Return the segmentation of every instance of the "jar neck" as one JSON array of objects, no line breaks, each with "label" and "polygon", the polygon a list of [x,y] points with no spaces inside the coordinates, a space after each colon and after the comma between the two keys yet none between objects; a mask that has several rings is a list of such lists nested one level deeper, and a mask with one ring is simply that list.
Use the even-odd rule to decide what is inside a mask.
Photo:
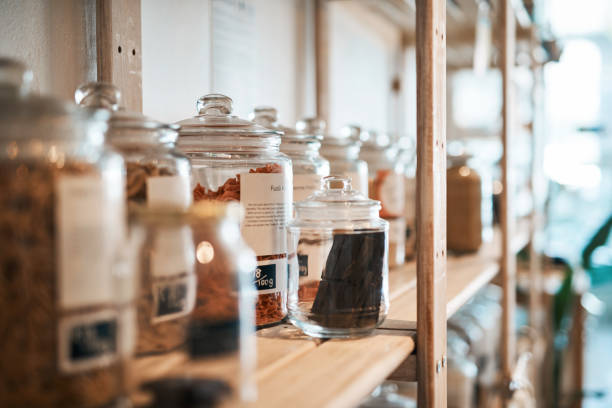
[{"label": "jar neck", "polygon": [[256,137],[250,136],[233,136],[197,135],[183,135],[179,137],[176,147],[181,151],[186,153],[223,152],[248,153],[252,152],[259,153],[278,153],[280,150],[280,137],[276,136],[260,136]]},{"label": "jar neck", "polygon": [[280,151],[290,156],[297,157],[314,158],[319,157],[319,150],[321,146],[319,142],[317,141],[283,140],[280,146]]},{"label": "jar neck", "polygon": [[320,152],[324,157],[329,158],[336,158],[348,160],[357,160],[359,156],[360,146],[352,145],[344,145],[326,144],[322,144]]}]

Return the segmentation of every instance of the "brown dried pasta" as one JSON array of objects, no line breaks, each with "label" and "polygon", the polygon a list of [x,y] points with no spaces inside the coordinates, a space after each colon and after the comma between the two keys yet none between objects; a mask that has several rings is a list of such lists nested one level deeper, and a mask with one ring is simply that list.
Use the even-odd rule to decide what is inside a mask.
[{"label": "brown dried pasta", "polygon": [[[279,292],[275,293],[258,295],[256,307],[256,322],[257,326],[264,326],[281,321],[285,318],[287,311],[286,299],[283,298],[282,293]],[[240,201],[240,176],[239,174],[234,178],[230,178],[221,186],[216,191],[207,189],[198,183],[193,191],[193,197],[195,202],[202,200],[235,201]],[[249,170],[249,173],[282,173],[282,168],[279,164],[271,163],[262,167]],[[286,254],[276,254],[278,255],[260,256],[257,257],[257,261],[262,261],[286,258]]]}]

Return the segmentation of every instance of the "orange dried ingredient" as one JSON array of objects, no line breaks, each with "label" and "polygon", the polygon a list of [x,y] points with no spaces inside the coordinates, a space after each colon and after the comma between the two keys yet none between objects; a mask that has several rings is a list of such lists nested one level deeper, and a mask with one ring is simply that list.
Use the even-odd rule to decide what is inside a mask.
[{"label": "orange dried ingredient", "polygon": [[[257,326],[263,326],[275,323],[283,320],[287,312],[287,307],[286,302],[281,293],[259,294],[256,306],[256,322]],[[211,189],[207,189],[199,183],[196,186],[193,191],[194,202],[205,200],[230,201],[240,201],[240,174],[237,174],[235,178],[230,178],[221,186],[215,191]],[[282,167],[278,164],[274,163],[270,163],[262,167],[248,170],[250,174],[282,173]],[[280,259],[286,256],[285,254],[280,254],[276,255],[257,256],[257,261],[262,261],[274,259]]]}]

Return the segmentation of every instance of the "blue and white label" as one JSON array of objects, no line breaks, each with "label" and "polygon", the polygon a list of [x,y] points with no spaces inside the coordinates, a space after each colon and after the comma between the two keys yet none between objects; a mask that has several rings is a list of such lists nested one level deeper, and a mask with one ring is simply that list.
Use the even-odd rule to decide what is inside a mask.
[{"label": "blue and white label", "polygon": [[118,312],[110,310],[62,318],[59,325],[59,364],[62,372],[71,373],[85,371],[109,365],[116,361],[121,346],[119,332],[120,328]]},{"label": "blue and white label", "polygon": [[254,272],[254,281],[258,294],[264,294],[282,292],[286,291],[288,273],[287,258],[279,259],[258,262],[258,265]]}]

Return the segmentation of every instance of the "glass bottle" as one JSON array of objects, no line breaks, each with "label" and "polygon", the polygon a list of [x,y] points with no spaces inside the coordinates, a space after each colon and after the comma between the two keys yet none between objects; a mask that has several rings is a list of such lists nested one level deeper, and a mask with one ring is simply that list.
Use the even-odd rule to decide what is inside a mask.
[{"label": "glass bottle", "polygon": [[381,201],[381,209],[380,216],[389,222],[389,267],[404,265],[405,257],[406,225],[404,216],[405,212],[404,172],[402,163],[398,158],[398,150],[387,135],[370,131],[361,133],[361,138],[363,143],[360,154],[360,158],[368,163],[369,177],[369,194],[370,198]]},{"label": "glass bottle", "polygon": [[342,132],[338,135],[326,134],[325,131],[326,124],[323,120],[316,118],[307,118],[300,121],[296,125],[296,129],[301,133],[316,135],[324,135],[321,143],[320,154],[330,162],[330,174],[345,177],[351,177],[353,188],[358,191],[367,196],[368,194],[368,166],[365,161],[359,159],[359,154],[361,146],[361,142],[352,133]]},{"label": "glass bottle", "polygon": [[330,166],[329,161],[323,158],[319,153],[322,136],[319,135],[298,133],[295,129],[281,126],[277,123],[277,111],[274,107],[261,106],[255,108],[251,116],[252,121],[270,129],[275,129],[282,132],[280,151],[291,158],[293,170],[293,201],[301,201],[305,199],[320,188],[321,179],[330,174]]},{"label": "glass bottle", "polygon": [[295,203],[296,217],[288,227],[290,252],[297,255],[290,260],[289,309],[291,322],[310,336],[317,337],[346,338],[369,334],[383,321],[387,313],[389,301],[388,288],[388,223],[379,217],[380,203],[370,199],[351,189],[351,179],[331,176],[324,179],[322,189],[303,201]]},{"label": "glass bottle", "polygon": [[124,367],[130,356],[134,330],[133,313],[133,277],[128,270],[120,268],[121,249],[126,247],[125,231],[124,168],[122,157],[106,149],[104,142],[107,112],[81,109],[75,105],[47,97],[33,96],[24,91],[31,74],[23,65],[8,59],[0,59],[0,215],[0,283],[1,297],[0,330],[3,334],[0,355],[0,406],[73,407],[97,407],[118,402],[127,389]]},{"label": "glass bottle", "polygon": [[120,90],[112,84],[97,82],[81,85],[75,92],[76,102],[83,106],[107,110],[111,112],[107,134],[107,140],[123,157],[126,163],[127,173],[126,198],[129,204],[141,204],[151,207],[174,207],[185,209],[192,203],[190,183],[190,164],[187,157],[177,152],[175,148],[178,126],[161,123],[135,112],[129,112],[119,107],[121,99]]},{"label": "glass bottle", "polygon": [[257,256],[257,267],[254,271],[253,281],[259,293],[256,309],[256,322],[259,327],[283,321],[287,313],[287,256],[286,225],[291,216],[292,192],[292,171],[291,160],[279,151],[280,131],[268,129],[247,120],[232,116],[232,100],[225,95],[211,94],[200,98],[197,103],[198,115],[180,122],[181,128],[178,143],[179,149],[191,159],[192,167],[193,198],[196,202],[202,200],[239,201],[245,209],[245,217],[241,225],[242,234],[248,246],[254,250]]},{"label": "glass bottle", "polygon": [[470,252],[477,251],[482,243],[482,222],[481,211],[482,207],[481,190],[481,179],[476,170],[468,166],[468,161],[471,156],[466,154],[455,156],[449,156],[449,164],[447,170],[447,245],[448,251],[461,252]]},{"label": "glass bottle", "polygon": [[254,337],[255,295],[252,273],[256,265],[255,254],[245,243],[240,233],[239,223],[241,208],[237,203],[225,203],[206,201],[197,203],[187,211],[166,208],[136,210],[133,219],[134,229],[144,235],[144,244],[140,252],[141,280],[137,311],[139,324],[138,347],[140,353],[134,361],[133,370],[139,390],[133,394],[132,401],[136,406],[145,400],[153,400],[155,406],[183,406],[181,401],[189,395],[193,396],[192,405],[223,403],[233,406],[255,399],[255,388],[253,372],[256,360]]}]

